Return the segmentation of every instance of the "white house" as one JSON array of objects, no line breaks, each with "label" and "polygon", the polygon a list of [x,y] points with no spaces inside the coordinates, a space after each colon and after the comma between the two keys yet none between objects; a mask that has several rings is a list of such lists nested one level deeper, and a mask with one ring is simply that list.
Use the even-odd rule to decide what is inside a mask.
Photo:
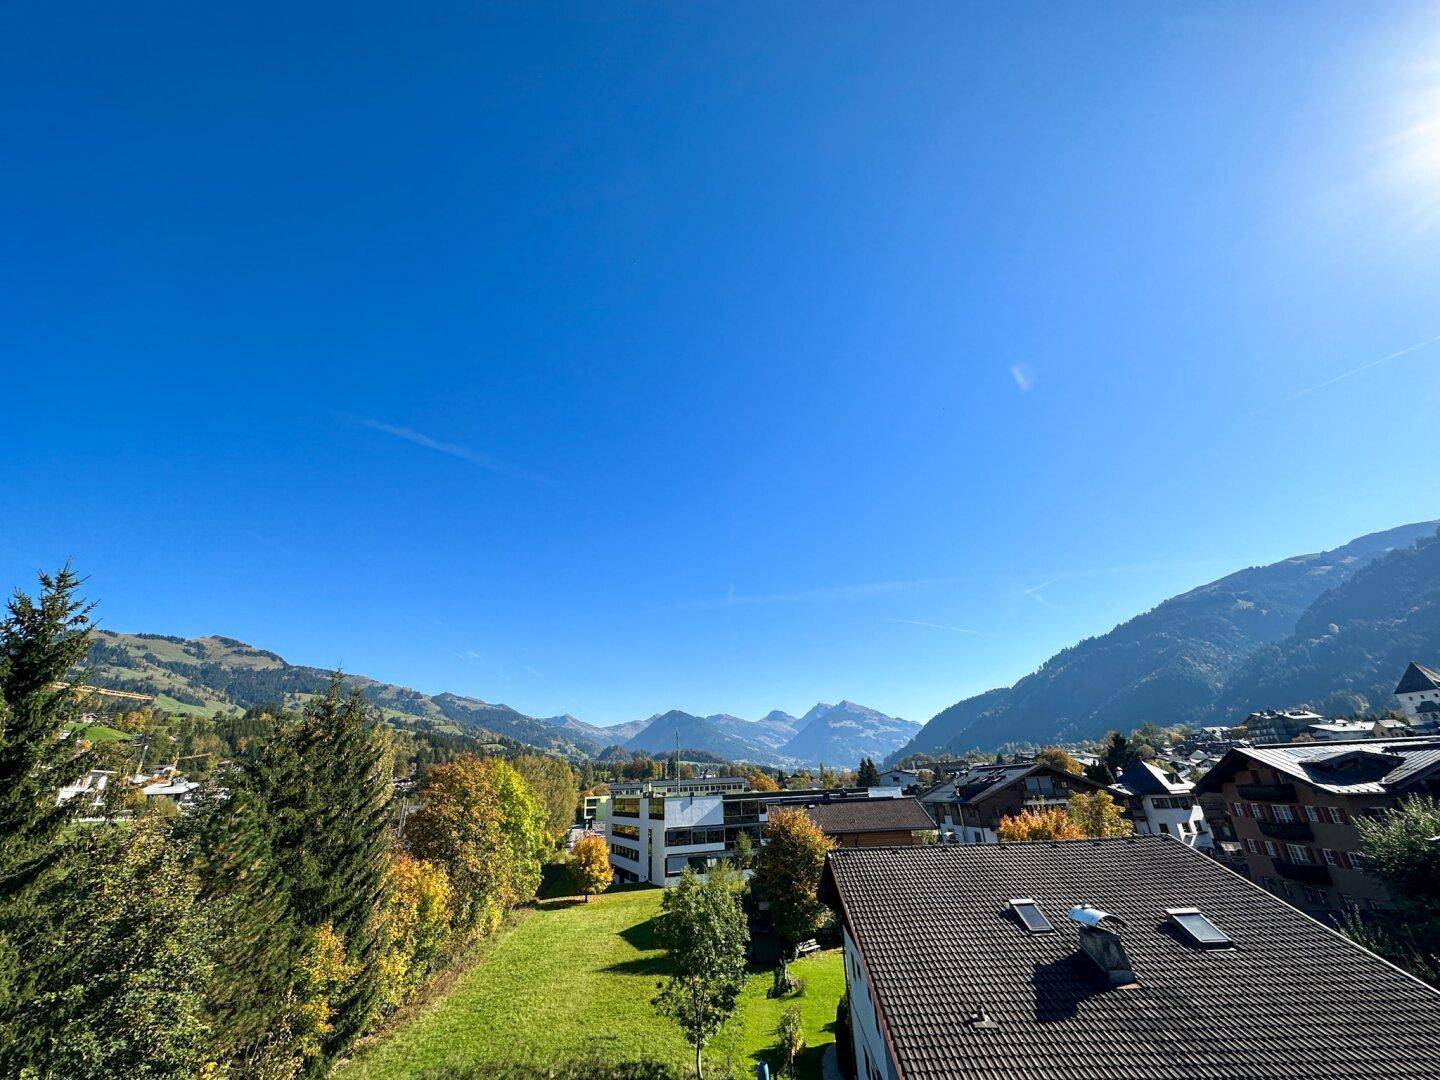
[{"label": "white house", "polygon": [[76,798],[81,798],[87,804],[89,809],[98,809],[102,804],[109,778],[114,775],[113,770],[93,769],[73,783],[62,786],[58,791],[57,806]]},{"label": "white house", "polygon": [[702,795],[643,795],[617,796],[600,801],[593,826],[605,836],[610,849],[610,861],[618,881],[674,885],[687,868],[703,873],[718,862],[732,858],[734,842],[740,833],[746,833],[758,847],[768,805],[805,805],[904,796],[899,787],[865,789],[838,789],[772,792],[732,792]]},{"label": "white house", "polygon": [[1402,711],[1406,716],[1415,721],[1440,719],[1440,673],[1411,661],[1407,667],[1395,691]]},{"label": "white house", "polygon": [[1124,768],[1116,786],[1128,795],[1130,814],[1137,833],[1143,835],[1169,835],[1199,849],[1205,850],[1213,847],[1213,836],[1206,825],[1202,807],[1193,794],[1194,785],[1188,782],[1172,780],[1162,770],[1147,762],[1142,761]]},{"label": "white house", "polygon": [[919,786],[920,778],[918,772],[900,769],[891,769],[879,774],[879,786],[888,787],[908,787]]}]

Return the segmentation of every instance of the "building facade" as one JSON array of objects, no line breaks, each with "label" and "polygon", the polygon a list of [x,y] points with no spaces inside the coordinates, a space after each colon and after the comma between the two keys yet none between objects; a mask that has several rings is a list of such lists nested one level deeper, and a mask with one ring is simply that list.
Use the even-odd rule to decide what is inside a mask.
[{"label": "building facade", "polygon": [[1123,769],[1116,788],[1125,794],[1127,811],[1139,835],[1168,835],[1202,850],[1209,850],[1213,844],[1213,836],[1205,821],[1204,812],[1194,794],[1194,784],[1172,779],[1154,765],[1141,761]]},{"label": "building facade", "polygon": [[1407,667],[1395,691],[1402,712],[1413,721],[1424,721],[1440,719],[1440,673],[1412,661]]},{"label": "building facade", "polygon": [[616,795],[600,803],[594,825],[605,837],[610,848],[610,861],[618,881],[673,885],[688,868],[703,873],[717,863],[732,858],[735,839],[744,832],[758,848],[768,805],[818,806],[867,799],[896,799],[903,796],[900,788],[872,788],[862,789],[762,792],[747,791],[700,795]]},{"label": "building facade", "polygon": [[1407,795],[1440,795],[1440,737],[1414,737],[1334,743],[1298,743],[1233,749],[1197,786],[1197,792],[1219,795],[1248,877],[1316,917],[1335,920],[1349,910],[1386,911],[1394,904],[1388,889],[1365,865],[1356,821],[1381,818]]},{"label": "building facade", "polygon": [[1029,762],[1009,765],[975,765],[945,780],[921,796],[921,801],[936,823],[942,842],[960,844],[993,844],[999,842],[998,829],[1001,820],[1027,809],[1065,806],[1073,793],[1090,794],[1107,789],[1105,785],[1046,763]]}]

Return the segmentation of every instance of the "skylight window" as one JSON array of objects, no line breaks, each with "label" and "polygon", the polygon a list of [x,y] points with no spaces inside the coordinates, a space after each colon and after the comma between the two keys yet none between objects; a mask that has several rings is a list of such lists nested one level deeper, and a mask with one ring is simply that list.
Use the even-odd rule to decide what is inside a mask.
[{"label": "skylight window", "polygon": [[1203,948],[1216,948],[1233,946],[1232,940],[1207,917],[1195,908],[1167,909],[1166,913],[1182,934],[1194,944]]},{"label": "skylight window", "polygon": [[1035,900],[1030,898],[1018,898],[1009,900],[1009,906],[1029,933],[1034,934],[1053,932],[1054,928],[1039,908]]}]

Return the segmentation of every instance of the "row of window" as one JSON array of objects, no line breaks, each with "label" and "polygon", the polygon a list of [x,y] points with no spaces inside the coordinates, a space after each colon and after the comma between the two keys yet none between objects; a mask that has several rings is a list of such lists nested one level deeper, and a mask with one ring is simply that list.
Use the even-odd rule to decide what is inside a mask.
[{"label": "row of window", "polygon": [[633,798],[617,797],[612,800],[612,816],[617,816],[635,818],[639,816],[639,798]]},{"label": "row of window", "polygon": [[[1372,898],[1363,901],[1351,895],[1339,893],[1340,910],[1346,911],[1366,909],[1373,912],[1385,911],[1385,905]],[[1311,906],[1329,909],[1333,907],[1329,893],[1322,889],[1306,885],[1300,887],[1305,902]],[[1288,882],[1269,876],[1261,876],[1258,881],[1263,887],[1279,896],[1291,901],[1295,900],[1295,893]]]},{"label": "row of window", "polygon": [[640,853],[638,849],[625,845],[618,844],[611,842],[610,849],[613,855],[636,862],[640,862]]},{"label": "row of window", "polygon": [[1338,806],[1295,805],[1282,803],[1266,804],[1255,802],[1247,803],[1236,801],[1232,808],[1235,816],[1282,823],[1296,823],[1307,820],[1311,823],[1351,824],[1350,815]]},{"label": "row of window", "polygon": [[[1304,845],[1285,843],[1285,858],[1291,863],[1303,865],[1318,865],[1323,858],[1324,865],[1359,870],[1365,870],[1364,858],[1356,853],[1320,847],[1320,860],[1316,857],[1314,849]],[[1281,858],[1279,846],[1271,840],[1258,840],[1246,838],[1244,842],[1245,849],[1254,854],[1265,854],[1272,858]]]},{"label": "row of window", "polygon": [[726,840],[726,830],[722,827],[667,829],[665,833],[665,843],[667,847],[704,844],[723,844]]},{"label": "row of window", "polygon": [[1186,809],[1194,806],[1194,799],[1189,796],[1159,796],[1152,799],[1153,805],[1159,809]]},{"label": "row of window", "polygon": [[638,841],[641,839],[640,832],[640,828],[635,826],[616,824],[612,823],[611,830],[611,835]]}]

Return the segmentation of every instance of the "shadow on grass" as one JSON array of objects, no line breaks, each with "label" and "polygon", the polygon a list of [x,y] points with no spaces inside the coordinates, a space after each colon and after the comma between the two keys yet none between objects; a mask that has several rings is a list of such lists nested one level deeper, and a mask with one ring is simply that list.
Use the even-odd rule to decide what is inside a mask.
[{"label": "shadow on grass", "polygon": [[[516,1061],[506,1066],[504,1074],[506,1080],[681,1080],[681,1074],[670,1066],[652,1062],[641,1061],[617,1063],[589,1062],[550,1063],[520,1062]],[[427,1070],[417,1075],[422,1080],[494,1080],[496,1075],[494,1064],[474,1066],[451,1066]]]}]

